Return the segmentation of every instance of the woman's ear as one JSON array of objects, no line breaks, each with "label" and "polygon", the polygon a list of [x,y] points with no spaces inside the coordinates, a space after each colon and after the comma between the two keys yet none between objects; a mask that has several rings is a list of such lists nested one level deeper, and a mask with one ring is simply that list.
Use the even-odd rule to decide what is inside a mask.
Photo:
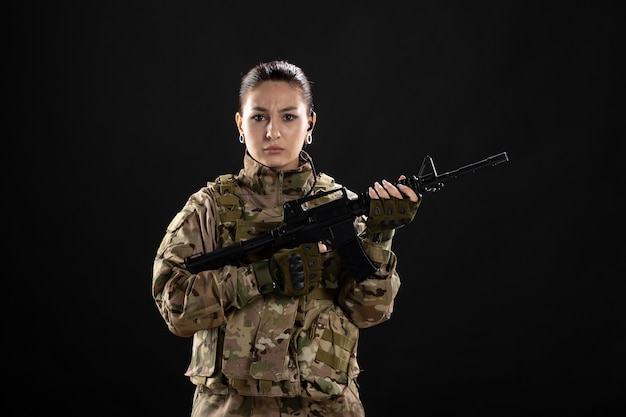
[{"label": "woman's ear", "polygon": [[235,115],[235,123],[239,132],[242,133],[243,133],[242,126],[242,118],[239,112],[236,112]]},{"label": "woman's ear", "polygon": [[316,113],[312,111],[310,116],[309,117],[309,126],[307,130],[308,131],[312,131],[316,123]]}]

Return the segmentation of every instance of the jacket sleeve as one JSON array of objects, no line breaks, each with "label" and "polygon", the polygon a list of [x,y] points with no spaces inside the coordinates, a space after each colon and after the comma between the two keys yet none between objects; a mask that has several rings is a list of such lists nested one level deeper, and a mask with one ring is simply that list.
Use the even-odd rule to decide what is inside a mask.
[{"label": "jacket sleeve", "polygon": [[379,268],[369,277],[358,283],[350,276],[344,275],[343,282],[338,295],[338,302],[354,324],[360,328],[370,327],[388,320],[393,312],[394,301],[400,287],[400,278],[396,270],[397,262],[396,256],[391,249],[394,233],[394,229],[384,233],[374,234],[369,233],[366,228],[364,218],[358,218],[356,222],[358,237],[365,252],[373,263]]},{"label": "jacket sleeve", "polygon": [[185,268],[184,259],[196,253],[207,253],[217,248],[218,236],[217,210],[212,188],[206,187],[192,195],[184,206],[171,221],[158,248],[153,266],[152,295],[158,309],[171,332],[182,337],[192,336],[198,330],[216,327],[224,323],[229,310],[239,308],[246,304],[253,298],[260,296],[253,271],[248,267],[226,266],[216,270],[201,271],[197,274],[192,274]]}]

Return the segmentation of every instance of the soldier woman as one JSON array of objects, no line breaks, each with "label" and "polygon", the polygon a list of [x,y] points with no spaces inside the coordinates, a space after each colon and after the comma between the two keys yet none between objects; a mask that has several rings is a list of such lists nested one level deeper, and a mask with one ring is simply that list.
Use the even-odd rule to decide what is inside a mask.
[{"label": "soldier woman", "polygon": [[245,148],[240,173],[220,175],[192,195],[168,226],[155,258],[152,285],[154,300],[170,331],[177,336],[193,338],[191,358],[186,374],[196,386],[191,416],[364,416],[356,382],[360,369],[357,360],[359,330],[389,320],[400,282],[396,269],[397,260],[391,246],[395,230],[413,219],[420,201],[413,189],[399,183],[377,182],[366,191],[373,205],[384,202],[390,207],[402,206],[408,210],[390,210],[383,222],[374,222],[372,212],[354,217],[354,230],[362,255],[376,267],[368,277],[355,277],[346,266],[348,262],[330,240],[303,243],[290,247],[261,249],[237,264],[192,273],[185,261],[196,254],[207,253],[261,235],[282,223],[284,203],[330,190],[345,189],[330,176],[316,171],[311,157],[303,148],[311,143],[316,120],[310,83],[302,69],[286,60],[258,64],[242,77],[235,121],[240,141]]}]

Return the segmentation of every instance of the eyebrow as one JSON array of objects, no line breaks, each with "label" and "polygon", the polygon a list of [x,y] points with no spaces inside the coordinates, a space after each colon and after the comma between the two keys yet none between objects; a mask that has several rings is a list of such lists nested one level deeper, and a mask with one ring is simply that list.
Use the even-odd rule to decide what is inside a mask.
[{"label": "eyebrow", "polygon": [[[289,106],[278,110],[280,111],[278,112],[287,112],[297,110],[297,106]],[[252,107],[252,110],[257,111],[267,111],[267,109],[263,107],[259,106],[256,106]]]}]

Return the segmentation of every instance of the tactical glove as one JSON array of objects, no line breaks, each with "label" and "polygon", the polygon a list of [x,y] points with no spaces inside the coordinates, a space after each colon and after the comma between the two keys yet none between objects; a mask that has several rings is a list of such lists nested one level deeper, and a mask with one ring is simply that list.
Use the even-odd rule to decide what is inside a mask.
[{"label": "tactical glove", "polygon": [[366,223],[369,231],[375,233],[387,230],[397,229],[411,222],[415,216],[419,205],[420,200],[414,202],[407,198],[403,199],[393,197],[389,199],[371,199],[370,204],[370,208],[368,218]]},{"label": "tactical glove", "polygon": [[298,297],[307,294],[316,288],[321,279],[323,266],[321,257],[317,243],[306,243],[291,249],[282,249],[278,251],[268,260],[259,261],[252,264],[261,294],[266,294],[275,291],[287,296]]}]

